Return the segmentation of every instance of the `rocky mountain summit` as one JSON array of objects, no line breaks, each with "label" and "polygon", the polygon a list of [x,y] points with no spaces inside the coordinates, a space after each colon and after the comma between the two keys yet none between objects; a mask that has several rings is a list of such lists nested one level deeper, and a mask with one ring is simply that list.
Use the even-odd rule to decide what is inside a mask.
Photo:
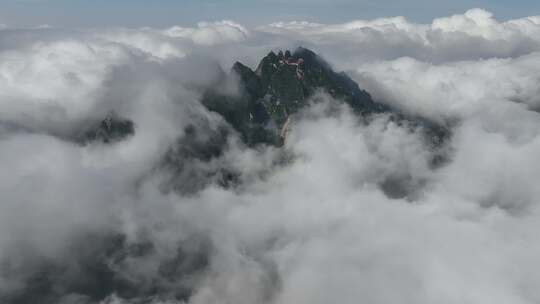
[{"label": "rocky mountain summit", "polygon": [[238,77],[240,92],[239,96],[232,96],[220,93],[214,89],[208,90],[204,95],[202,103],[210,110],[218,113],[240,133],[245,143],[251,146],[259,144],[281,145],[286,137],[291,117],[301,109],[307,106],[312,96],[317,92],[321,91],[327,93],[336,100],[346,103],[359,115],[367,117],[373,114],[386,113],[391,114],[393,120],[414,127],[420,127],[430,142],[434,144],[440,144],[449,134],[448,129],[421,117],[412,117],[404,114],[400,111],[382,103],[374,101],[369,93],[362,89],[344,72],[335,72],[329,64],[311,50],[300,47],[292,53],[288,51],[271,52],[262,59],[257,68],[253,70],[238,61],[234,64],[228,77]]},{"label": "rocky mountain summit", "polygon": [[328,63],[312,51],[305,48],[298,48],[293,54],[289,51],[271,52],[263,58],[255,71],[237,61],[233,66],[231,74],[239,78],[240,96],[233,97],[218,93],[214,90],[209,90],[204,94],[203,102],[207,108],[222,115],[242,136],[244,141],[249,145],[253,145],[262,143],[279,145],[284,140],[289,121],[292,115],[308,104],[308,99],[320,90],[325,91],[333,97],[347,103],[357,112],[362,115],[391,111],[388,107],[380,103],[374,102],[369,93],[363,90],[348,76],[344,72],[338,73],[334,72]]}]

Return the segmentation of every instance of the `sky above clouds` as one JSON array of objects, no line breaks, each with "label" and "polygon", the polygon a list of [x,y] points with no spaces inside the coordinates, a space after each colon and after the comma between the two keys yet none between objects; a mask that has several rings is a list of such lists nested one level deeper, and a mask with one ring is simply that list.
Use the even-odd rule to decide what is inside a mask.
[{"label": "sky above clouds", "polygon": [[135,0],[16,0],[0,0],[0,23],[6,23],[15,26],[34,26],[44,24],[60,26],[102,26],[106,25],[125,26],[154,26],[191,25],[201,21],[211,21],[229,19],[251,25],[258,25],[278,21],[303,20],[328,23],[343,22],[355,19],[368,19],[386,16],[404,16],[416,22],[427,22],[436,17],[460,13],[472,8],[481,7],[490,10],[499,18],[504,19],[540,14],[540,2],[532,0],[457,0],[453,1],[441,0],[337,0],[333,1],[321,0],[229,0],[225,1],[211,0],[157,0],[153,1]]}]

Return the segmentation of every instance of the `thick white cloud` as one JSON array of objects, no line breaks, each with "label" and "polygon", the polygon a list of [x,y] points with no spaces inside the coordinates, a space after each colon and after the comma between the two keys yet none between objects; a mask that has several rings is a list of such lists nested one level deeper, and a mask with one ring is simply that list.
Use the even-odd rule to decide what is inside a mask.
[{"label": "thick white cloud", "polygon": [[[182,303],[172,295],[190,291],[189,303],[478,303],[539,303],[540,276],[536,270],[540,254],[536,232],[540,227],[540,169],[535,156],[540,154],[539,44],[540,17],[529,17],[500,23],[484,10],[471,10],[464,14],[434,20],[431,24],[414,24],[401,17],[327,25],[302,22],[277,24],[251,30],[233,22],[201,23],[196,28],[68,30],[62,29],[0,30],[0,300],[8,301],[7,295],[51,293],[58,298],[39,300],[65,303],[132,303],[137,296],[154,303]],[[396,125],[382,115],[366,126],[344,106],[336,106],[324,92],[314,98],[313,105],[294,118],[285,148],[248,149],[231,136],[224,154],[208,162],[191,159],[183,160],[189,171],[176,181],[189,185],[208,172],[224,166],[239,174],[240,186],[228,190],[210,182],[194,195],[161,191],[168,176],[160,165],[163,154],[181,138],[187,125],[198,126],[203,137],[224,122],[217,115],[207,112],[199,103],[201,87],[211,85],[237,59],[253,65],[271,49],[302,44],[313,48],[339,69],[344,69],[378,100],[435,121],[452,123],[454,133],[447,150],[448,163],[436,170],[430,164],[432,153],[417,132]],[[63,137],[88,121],[99,119],[111,111],[135,121],[135,135],[113,145],[93,144],[80,147]],[[76,287],[98,276],[100,262],[113,266],[115,278],[133,283],[142,294],[130,297],[107,292],[94,299]],[[104,241],[117,234],[125,235],[125,246],[132,256],[108,255],[117,243]],[[402,198],[387,196],[380,186],[389,184],[403,188],[407,195]],[[39,275],[49,275],[55,286],[49,291]],[[145,255],[144,248],[145,241],[153,244]]]},{"label": "thick white cloud", "polygon": [[389,61],[363,64],[357,70],[357,77],[372,93],[393,104],[434,119],[475,119],[483,122],[491,128],[504,132],[518,133],[514,135],[528,136],[535,135],[538,127],[538,113],[530,111],[537,110],[539,105],[537,84],[540,67],[537,63],[540,55],[535,52],[518,58],[498,59],[497,58],[478,61],[465,61],[434,65],[407,57]]},{"label": "thick white cloud", "polygon": [[237,42],[245,40],[249,35],[249,31],[241,25],[232,21],[224,21],[212,23],[204,22],[199,23],[197,28],[173,27],[164,31],[165,35],[176,38],[186,38],[191,39],[194,43],[204,45],[213,45],[230,41]]},{"label": "thick white cloud", "polygon": [[[494,19],[491,13],[481,9],[472,9],[461,15],[456,15],[449,17],[436,19],[430,24],[417,24],[410,22],[403,17],[385,18],[373,20],[359,20],[343,24],[331,25],[304,23],[295,22],[291,23],[278,23],[267,26],[261,27],[260,30],[289,36],[293,39],[315,44],[326,50],[341,46],[335,53],[341,57],[352,57],[356,60],[363,61],[372,61],[378,59],[395,59],[403,56],[407,56],[431,62],[440,62],[497,57],[514,57],[524,55],[538,49],[538,45],[540,41],[540,25],[538,17],[530,17],[502,22]],[[336,63],[344,61],[335,59]]]},{"label": "thick white cloud", "polygon": [[98,32],[96,36],[103,39],[131,47],[135,50],[144,52],[159,59],[178,58],[185,57],[187,52],[186,48],[181,41],[174,41],[163,35],[159,35],[155,30],[147,29],[134,30],[126,29],[117,29],[115,30],[102,32]]}]

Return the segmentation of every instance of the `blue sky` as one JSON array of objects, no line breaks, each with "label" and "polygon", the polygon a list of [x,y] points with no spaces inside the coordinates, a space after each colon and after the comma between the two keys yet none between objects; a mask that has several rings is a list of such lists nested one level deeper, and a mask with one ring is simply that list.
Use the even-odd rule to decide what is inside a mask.
[{"label": "blue sky", "polygon": [[32,26],[44,24],[59,26],[108,26],[112,25],[135,26],[151,26],[192,25],[199,21],[209,21],[231,19],[249,25],[263,24],[275,21],[303,20],[329,23],[350,21],[349,20],[401,15],[418,22],[427,22],[435,17],[464,12],[468,9],[478,7],[486,9],[494,13],[497,19],[501,20],[532,15],[540,15],[540,1],[533,0],[402,0],[229,0],[25,0],[0,0],[0,23],[16,26]]}]

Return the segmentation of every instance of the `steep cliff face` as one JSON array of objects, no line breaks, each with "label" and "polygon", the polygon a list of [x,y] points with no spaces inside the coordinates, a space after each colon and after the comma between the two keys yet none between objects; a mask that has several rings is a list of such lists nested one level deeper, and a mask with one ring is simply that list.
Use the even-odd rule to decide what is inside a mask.
[{"label": "steep cliff face", "polygon": [[237,76],[239,80],[241,92],[240,96],[233,97],[220,94],[211,89],[204,94],[203,102],[209,109],[222,115],[242,136],[247,145],[254,145],[262,143],[279,145],[283,142],[288,124],[291,116],[307,105],[309,98],[319,90],[323,90],[336,99],[349,104],[354,111],[361,115],[393,111],[388,106],[375,102],[367,92],[359,88],[358,84],[343,72],[337,73],[320,57],[312,51],[305,48],[298,48],[293,54],[289,51],[277,53],[271,52],[263,58],[255,71],[239,62],[234,63],[231,74]]}]

